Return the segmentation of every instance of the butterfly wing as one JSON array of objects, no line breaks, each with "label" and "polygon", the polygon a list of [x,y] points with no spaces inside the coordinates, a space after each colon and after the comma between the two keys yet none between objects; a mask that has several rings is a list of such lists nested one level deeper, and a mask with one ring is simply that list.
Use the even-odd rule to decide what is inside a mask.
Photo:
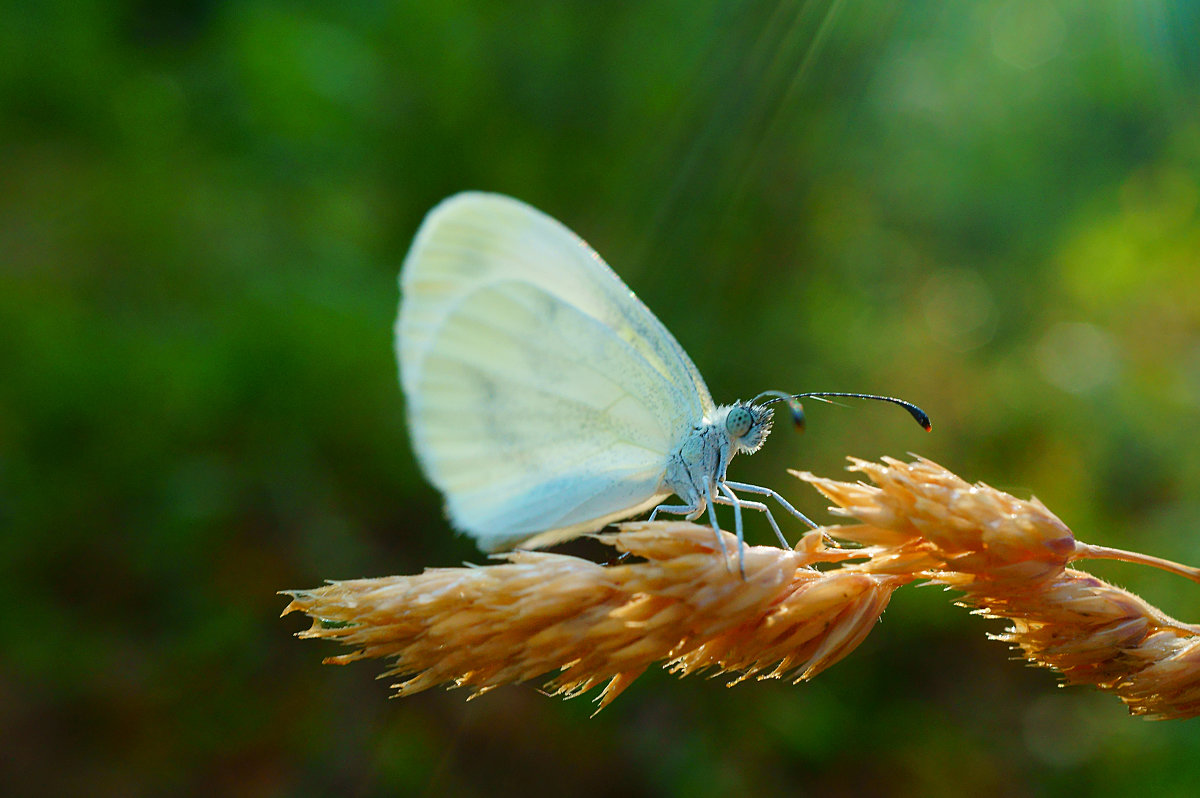
[{"label": "butterfly wing", "polygon": [[396,327],[396,342],[412,440],[425,474],[445,494],[450,521],[490,551],[517,545],[543,545],[586,533],[653,507],[672,493],[663,484],[667,456],[688,429],[713,410],[712,400],[696,368],[674,338],[591,248],[557,221],[523,203],[501,195],[469,193],[452,196],[432,210],[422,224],[401,272],[402,301]]}]

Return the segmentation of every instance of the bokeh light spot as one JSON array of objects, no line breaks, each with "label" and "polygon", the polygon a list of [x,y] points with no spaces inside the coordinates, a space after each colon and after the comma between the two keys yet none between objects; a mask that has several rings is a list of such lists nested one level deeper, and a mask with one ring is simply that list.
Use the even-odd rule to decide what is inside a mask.
[{"label": "bokeh light spot", "polygon": [[1058,323],[1048,330],[1036,347],[1036,358],[1043,377],[1049,382],[1067,392],[1078,394],[1087,393],[1112,382],[1117,375],[1118,369],[1117,349],[1108,333],[1093,325],[1084,323]]},{"label": "bokeh light spot", "polygon": [[995,307],[990,289],[977,272],[969,270],[944,271],[931,279],[923,293],[923,310],[929,328],[934,338],[953,351],[967,351],[987,343],[993,336],[996,328]]}]

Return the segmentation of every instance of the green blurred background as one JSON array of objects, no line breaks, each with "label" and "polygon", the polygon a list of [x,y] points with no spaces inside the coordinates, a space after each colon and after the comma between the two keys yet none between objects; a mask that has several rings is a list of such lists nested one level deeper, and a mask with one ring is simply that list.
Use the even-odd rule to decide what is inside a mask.
[{"label": "green blurred background", "polygon": [[[965,477],[1042,499],[1085,539],[1200,563],[1200,3],[1163,0],[738,2],[103,2],[7,3],[0,35],[0,604],[4,632],[0,660],[0,781],[6,794],[85,795],[720,795],[1193,795],[1200,780],[1200,724],[1129,719],[1119,702],[1025,667],[985,635],[1003,625],[967,616],[942,591],[903,589],[864,647],[811,684],[717,682],[648,673],[595,720],[588,701],[548,699],[529,683],[473,700],[442,690],[392,702],[376,665],[320,666],[335,647],[290,637],[306,625],[274,591],[484,560],[467,540],[452,535],[408,448],[391,344],[397,267],[425,210],[465,187],[512,193],[563,220],[595,246],[689,350],[719,402],[775,389],[884,391],[918,401],[935,419],[929,436],[893,407],[810,405],[805,437],[781,427],[761,454],[735,463],[735,478],[775,486],[820,520],[825,502],[783,473],[790,466],[838,476],[845,456],[927,454]],[[1136,567],[1094,568],[1187,620],[1198,620],[1196,585]]]}]

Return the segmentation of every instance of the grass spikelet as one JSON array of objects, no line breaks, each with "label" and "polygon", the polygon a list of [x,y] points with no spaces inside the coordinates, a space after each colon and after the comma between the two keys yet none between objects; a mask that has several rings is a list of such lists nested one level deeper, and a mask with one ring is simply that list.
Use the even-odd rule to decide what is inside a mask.
[{"label": "grass spikelet", "polygon": [[835,512],[862,520],[865,524],[826,530],[844,539],[864,543],[872,558],[851,568],[892,570],[901,560],[921,569],[925,578],[963,592],[960,601],[988,617],[1009,619],[1013,625],[995,638],[1011,644],[1031,663],[1057,670],[1069,684],[1088,684],[1117,695],[1133,714],[1159,718],[1185,718],[1200,714],[1200,628],[1174,620],[1131,593],[1069,566],[1072,561],[1098,557],[1145,563],[1194,579],[1196,570],[1155,558],[1077,542],[1067,527],[1037,500],[1024,501],[982,484],[970,485],[937,464],[921,458],[910,464],[888,459],[881,464],[852,460],[851,469],[866,473],[876,485],[842,483],[799,474],[840,506]]},{"label": "grass spikelet", "polygon": [[[338,665],[366,658],[387,658],[399,697],[440,685],[468,688],[474,696],[506,684],[547,677],[550,693],[571,697],[599,687],[598,706],[604,708],[648,667],[660,662],[679,676],[702,672],[733,675],[730,685],[749,677],[807,680],[844,658],[866,638],[898,587],[918,579],[958,590],[957,602],[985,616],[1010,620],[1010,627],[993,637],[1009,644],[1031,663],[1056,670],[1068,684],[1086,684],[1117,695],[1134,714],[1163,719],[1200,715],[1200,628],[1176,621],[1134,595],[1070,566],[1081,559],[1102,558],[1141,562],[1200,582],[1200,571],[1149,556],[1085,544],[1037,499],[1021,500],[981,483],[970,484],[933,462],[919,458],[912,462],[851,460],[851,469],[864,473],[874,484],[841,482],[797,473],[838,505],[832,512],[862,522],[812,530],[791,551],[768,547],[746,548],[744,579],[723,555],[710,528],[681,522],[631,523],[599,538],[634,557],[607,567],[572,556],[534,551],[512,552],[485,567],[431,569],[416,575],[334,582],[316,590],[293,591],[286,612],[304,611],[314,622],[300,637],[331,639],[353,650],[324,660]],[[725,533],[725,550],[736,551],[734,537]]]},{"label": "grass spikelet", "polygon": [[[366,658],[390,658],[393,666],[383,675],[397,677],[396,695],[404,696],[438,685],[470,688],[475,696],[499,686],[558,672],[549,682],[548,691],[570,697],[604,684],[597,700],[602,709],[651,664],[661,661],[681,675],[700,671],[808,679],[850,653],[866,636],[886,606],[893,590],[908,579],[899,575],[816,571],[811,565],[853,557],[855,552],[828,549],[812,538],[797,551],[751,546],[745,551],[745,580],[720,556],[712,530],[685,522],[630,524],[602,539],[642,560],[608,567],[570,556],[540,552],[513,552],[492,566],[428,570],[418,575],[334,582],[316,590],[294,591],[284,614],[301,610],[314,620],[301,637],[332,639],[356,650],[324,660],[338,665]],[[726,547],[732,552],[737,543],[727,534]]]}]

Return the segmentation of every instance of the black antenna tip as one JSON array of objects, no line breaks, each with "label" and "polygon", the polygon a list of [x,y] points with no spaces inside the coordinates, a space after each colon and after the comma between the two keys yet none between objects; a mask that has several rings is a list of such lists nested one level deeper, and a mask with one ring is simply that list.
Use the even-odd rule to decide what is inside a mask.
[{"label": "black antenna tip", "polygon": [[801,402],[788,396],[787,403],[792,419],[794,427],[799,431],[804,431],[806,424],[806,419]]},{"label": "black antenna tip", "polygon": [[890,401],[904,408],[917,422],[921,426],[928,432],[932,431],[932,426],[930,418],[922,409],[911,403],[889,397],[879,397],[886,401]]}]

